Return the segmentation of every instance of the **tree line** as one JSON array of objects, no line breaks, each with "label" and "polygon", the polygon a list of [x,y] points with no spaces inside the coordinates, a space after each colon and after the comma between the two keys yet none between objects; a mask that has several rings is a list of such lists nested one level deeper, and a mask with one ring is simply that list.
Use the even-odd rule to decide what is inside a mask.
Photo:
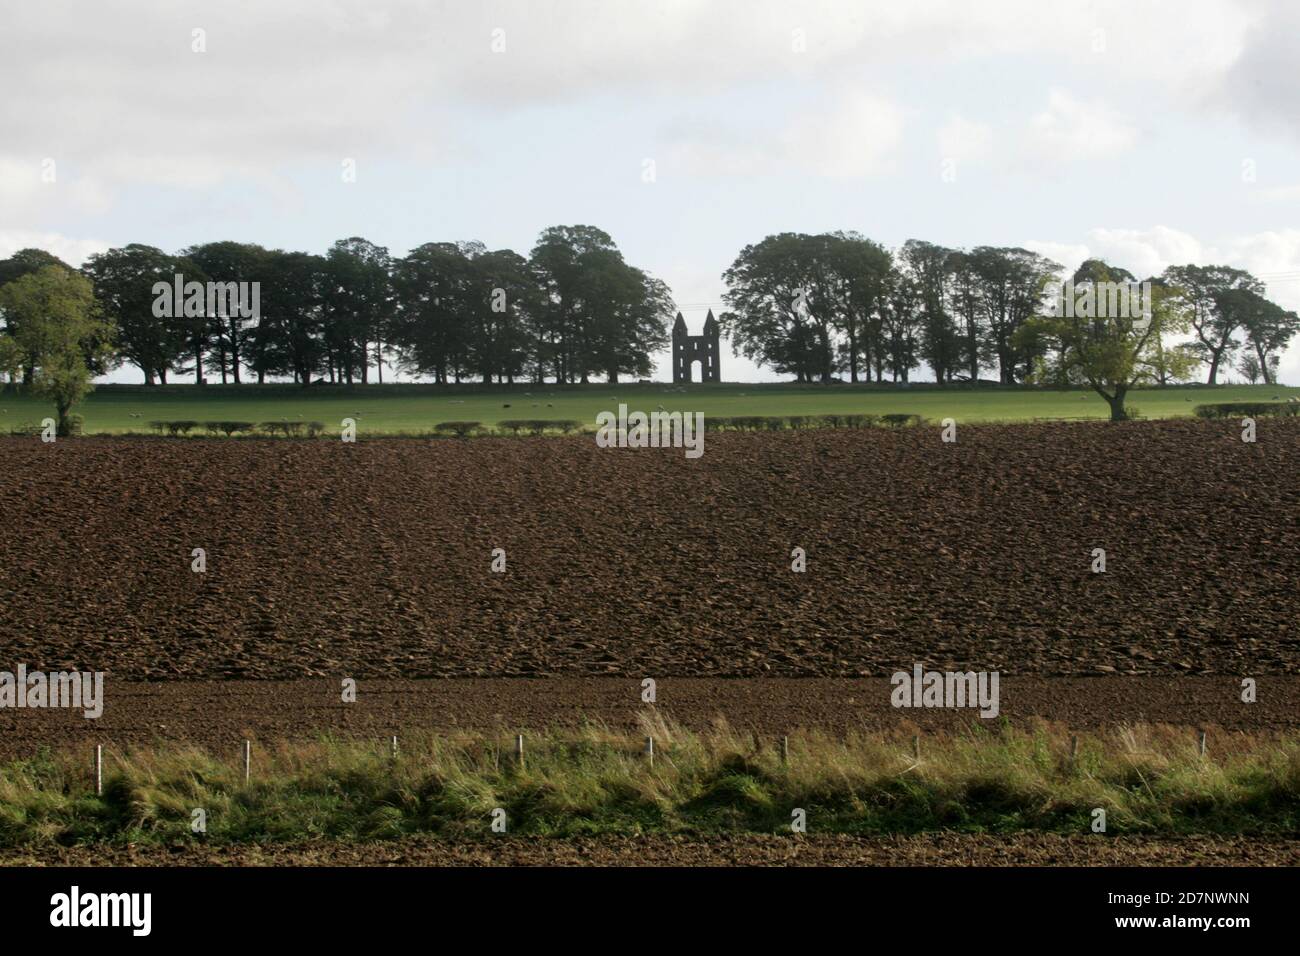
[{"label": "tree line", "polygon": [[[1142,284],[1131,272],[1091,259],[1068,277],[1060,264],[1024,248],[987,246],[959,249],[911,239],[894,252],[854,232],[818,234],[781,233],[744,248],[724,275],[726,311],[718,318],[734,349],[754,361],[803,382],[828,382],[845,373],[851,382],[907,382],[912,371],[926,364],[938,383],[977,382],[987,370],[1002,384],[1089,384],[1078,339],[1048,324],[1054,291],[1069,282],[1082,288],[1101,282]],[[1231,363],[1248,381],[1273,384],[1281,352],[1300,327],[1297,315],[1267,300],[1263,283],[1246,271],[1226,266],[1182,265],[1147,278],[1155,306],[1154,322],[1127,331],[1143,332],[1141,352],[1134,361],[1138,384],[1186,380],[1201,364],[1208,367],[1207,382],[1212,385]]]},{"label": "tree line", "polygon": [[[546,228],[527,258],[509,249],[490,250],[480,242],[424,243],[401,258],[362,237],[339,240],[323,256],[231,241],[198,244],[172,254],[144,244],[131,244],[91,256],[79,271],[40,249],[25,249],[0,262],[0,288],[53,266],[90,283],[99,319],[111,330],[111,350],[96,352],[90,365],[96,375],[128,362],[142,370],[146,384],[167,383],[182,377],[226,383],[286,378],[301,384],[382,382],[385,363],[439,383],[541,381],[572,383],[650,374],[652,353],[666,346],[673,305],[665,283],[626,262],[610,236],[596,227],[580,225]],[[177,275],[187,283],[258,284],[258,316],[236,309],[157,309],[159,287],[170,287]],[[0,305],[10,352],[22,338],[22,310]],[[26,383],[39,372],[35,347],[17,358],[17,376]]]},{"label": "tree line", "polygon": [[[385,363],[438,383],[583,383],[650,374],[653,354],[667,346],[674,306],[664,282],[627,263],[609,235],[590,225],[546,228],[527,257],[474,242],[427,242],[400,258],[361,237],[339,240],[323,256],[230,241],[199,244],[174,253],[136,243],[94,255],[77,271],[42,249],[25,249],[0,262],[0,375],[16,379],[54,400],[62,432],[69,410],[95,378],[126,362],[141,369],[148,385],[192,375],[196,383],[288,378],[300,384],[382,382]],[[978,381],[990,370],[1001,384],[1085,385],[1110,401],[1114,418],[1126,417],[1125,394],[1134,386],[1185,381],[1205,364],[1209,385],[1230,365],[1249,380],[1274,384],[1281,353],[1300,328],[1298,316],[1267,300],[1263,283],[1246,271],[1226,266],[1174,266],[1144,280],[1100,260],[1088,260],[1067,278],[1059,264],[1023,248],[982,246],[966,250],[910,239],[894,252],[852,231],[813,235],[781,232],[744,248],[723,275],[727,308],[718,318],[737,353],[800,382],[905,382],[924,363],[940,384]],[[1052,303],[1064,280],[1088,293],[1118,286],[1143,300],[1122,316],[1062,314]],[[160,310],[160,292],[175,289],[179,275],[187,283],[257,288],[255,310],[174,301]]]}]

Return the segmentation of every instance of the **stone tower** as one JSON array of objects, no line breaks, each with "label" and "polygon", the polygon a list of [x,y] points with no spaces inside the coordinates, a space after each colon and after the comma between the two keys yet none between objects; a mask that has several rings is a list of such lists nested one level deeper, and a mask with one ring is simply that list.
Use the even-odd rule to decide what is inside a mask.
[{"label": "stone tower", "polygon": [[720,364],[720,329],[710,309],[707,316],[702,335],[692,336],[687,333],[687,326],[680,311],[677,315],[672,334],[673,354],[673,383],[690,383],[692,379],[692,364],[698,360],[701,364],[701,381],[705,383],[721,383]]}]

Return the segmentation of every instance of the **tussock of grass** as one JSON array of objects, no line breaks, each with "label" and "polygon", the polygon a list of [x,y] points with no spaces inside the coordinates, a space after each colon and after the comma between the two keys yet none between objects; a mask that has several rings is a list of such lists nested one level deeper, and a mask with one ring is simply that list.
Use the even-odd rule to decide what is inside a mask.
[{"label": "tussock of grass", "polygon": [[[707,734],[688,733],[659,716],[649,716],[638,738],[596,727],[527,736],[524,766],[516,765],[509,736],[467,733],[405,736],[394,759],[382,741],[317,740],[254,748],[252,781],[245,785],[239,763],[188,747],[141,748],[106,755],[104,795],[96,798],[83,754],[52,754],[0,764],[0,846],[105,841],[168,843],[190,840],[192,810],[206,811],[208,842],[238,842],[312,839],[387,839],[417,832],[452,837],[487,836],[493,809],[505,809],[510,832],[561,836],[608,832],[787,832],[794,807],[806,810],[809,832],[912,833],[928,830],[1089,832],[1094,807],[1107,809],[1107,833],[1280,833],[1300,830],[1300,739],[1225,738],[1204,758],[1188,731],[1135,726],[1080,740],[1077,760],[1070,760],[1069,738],[1044,728],[977,730],[956,738],[926,739],[915,761],[909,737],[793,735],[789,763],[782,763],[778,740],[758,740],[720,723]],[[653,767],[644,758],[644,734],[657,741]]]}]

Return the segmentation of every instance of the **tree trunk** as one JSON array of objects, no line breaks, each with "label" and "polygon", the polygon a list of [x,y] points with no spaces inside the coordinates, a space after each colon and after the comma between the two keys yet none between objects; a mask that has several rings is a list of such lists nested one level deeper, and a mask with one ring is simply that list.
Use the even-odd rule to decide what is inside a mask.
[{"label": "tree trunk", "polygon": [[1128,420],[1125,410],[1125,406],[1126,388],[1117,388],[1116,393],[1113,397],[1102,392],[1110,407],[1111,416],[1110,420],[1113,422]]},{"label": "tree trunk", "polygon": [[57,423],[56,428],[56,433],[57,437],[68,437],[70,433],[70,424],[68,420],[71,407],[71,403],[65,402],[60,400],[56,400]]},{"label": "tree trunk", "polygon": [[1266,356],[1257,344],[1255,349],[1264,381],[1265,384],[1271,386],[1275,385],[1269,369],[1269,365]]}]

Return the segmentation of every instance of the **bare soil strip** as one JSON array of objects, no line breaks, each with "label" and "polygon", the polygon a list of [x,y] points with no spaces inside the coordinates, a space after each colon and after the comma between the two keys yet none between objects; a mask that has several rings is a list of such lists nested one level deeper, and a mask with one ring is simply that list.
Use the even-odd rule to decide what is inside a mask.
[{"label": "bare soil strip", "polygon": [[1051,834],[967,835],[941,833],[902,837],[800,836],[612,837],[566,840],[502,837],[498,840],[457,843],[418,838],[378,843],[344,843],[329,841],[281,845],[140,847],[130,846],[83,846],[0,851],[0,866],[373,866],[392,867],[471,866],[991,866],[1300,866],[1300,840],[1205,836],[1172,838],[1069,836]]},{"label": "bare soil strip", "polygon": [[[957,444],[942,444],[937,427],[708,435],[705,456],[691,462],[677,449],[599,449],[590,438],[335,442],[106,439],[56,442],[0,438],[0,632],[6,659],[48,671],[77,666],[135,680],[580,676],[880,676],[922,660],[932,667],[1027,675],[1300,674],[1300,420],[1266,420],[1255,444],[1242,443],[1237,424],[1178,421],[962,427]],[[807,550],[807,573],[790,571],[794,547]],[[191,572],[192,549],[206,549],[207,573]],[[509,555],[505,574],[490,572],[491,550]],[[1094,548],[1106,549],[1106,573],[1091,573]]]},{"label": "bare soil strip", "polygon": [[1082,730],[1125,724],[1168,724],[1207,729],[1210,747],[1229,746],[1235,733],[1270,735],[1300,728],[1300,677],[1260,677],[1256,703],[1241,703],[1239,679],[1224,677],[1010,678],[1001,682],[999,718],[985,721],[974,710],[892,708],[888,679],[724,679],[664,678],[657,681],[655,705],[641,703],[641,681],[620,678],[476,679],[406,681],[361,680],[355,703],[342,703],[340,681],[106,682],[104,715],[95,721],[69,710],[0,709],[0,755],[21,757],[49,747],[189,741],[219,751],[232,750],[245,736],[262,742],[333,735],[383,739],[415,730],[500,729],[511,732],[601,722],[616,730],[635,731],[645,718],[660,714],[690,729],[705,730],[722,718],[734,728],[771,736],[813,729],[839,734],[855,730],[942,733],[974,724],[994,728],[1002,721],[1043,720]]}]

